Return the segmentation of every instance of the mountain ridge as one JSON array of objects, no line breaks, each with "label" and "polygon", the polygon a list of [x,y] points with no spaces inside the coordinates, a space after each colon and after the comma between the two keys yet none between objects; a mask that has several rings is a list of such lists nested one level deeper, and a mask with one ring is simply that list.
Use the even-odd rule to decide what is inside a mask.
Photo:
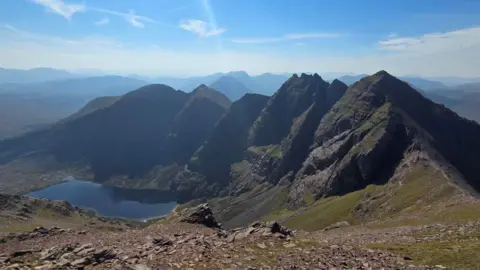
[{"label": "mountain ridge", "polygon": [[[164,189],[178,194],[182,201],[220,197],[240,198],[247,195],[251,199],[236,203],[239,208],[224,209],[221,220],[230,226],[253,221],[281,208],[300,209],[315,201],[362,192],[372,185],[382,186],[373,193],[381,195],[381,204],[387,208],[392,207],[398,195],[388,193],[399,189],[404,181],[408,186],[412,174],[420,173],[427,183],[436,183],[438,190],[434,197],[439,200],[460,196],[463,192],[473,194],[480,189],[474,153],[480,150],[480,143],[475,135],[480,133],[480,126],[462,118],[443,106],[433,103],[408,84],[381,70],[348,87],[338,79],[329,84],[317,74],[292,75],[271,98],[256,94],[247,94],[230,105],[225,96],[203,85],[188,94],[164,85],[149,85],[126,94],[106,108],[92,112],[58,127],[16,139],[0,142],[0,155],[6,167],[16,158],[33,151],[47,152],[55,155],[59,163],[85,161],[96,176],[94,180],[107,184]],[[359,208],[370,212],[374,204],[368,200]],[[406,211],[403,205],[395,211]],[[247,206],[256,201],[256,207]],[[363,217],[357,210],[351,211]]]}]

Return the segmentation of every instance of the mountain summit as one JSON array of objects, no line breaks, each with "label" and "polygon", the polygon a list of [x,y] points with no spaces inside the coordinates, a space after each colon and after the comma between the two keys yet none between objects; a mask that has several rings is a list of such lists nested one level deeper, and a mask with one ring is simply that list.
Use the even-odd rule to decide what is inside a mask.
[{"label": "mountain summit", "polygon": [[47,154],[53,154],[58,161],[65,164],[81,160],[88,164],[98,181],[104,181],[115,175],[124,174],[132,176],[143,173],[157,164],[177,162],[185,162],[205,140],[217,122],[227,110],[231,103],[224,95],[204,86],[189,94],[174,89],[165,85],[158,84],[145,86],[119,97],[116,101],[105,107],[86,114],[81,113],[76,117],[67,121],[62,121],[50,128],[8,140],[0,142],[0,151],[11,157],[20,157],[33,151],[40,151]]}]

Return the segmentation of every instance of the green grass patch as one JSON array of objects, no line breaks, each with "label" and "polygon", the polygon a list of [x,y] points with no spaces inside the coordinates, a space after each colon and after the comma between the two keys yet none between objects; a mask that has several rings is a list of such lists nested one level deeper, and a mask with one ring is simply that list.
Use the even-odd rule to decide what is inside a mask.
[{"label": "green grass patch", "polygon": [[262,220],[267,221],[275,221],[282,220],[286,219],[296,213],[294,212],[296,211],[289,210],[285,208],[283,208],[270,213],[270,214],[263,217],[262,216]]},{"label": "green grass patch", "polygon": [[415,262],[427,265],[441,265],[455,269],[480,269],[480,255],[480,240],[479,238],[471,240],[461,240],[445,242],[440,242],[438,241],[425,243],[403,244],[372,244],[366,246],[369,248],[385,250],[404,256],[411,257]]},{"label": "green grass patch", "polygon": [[320,230],[334,223],[341,221],[347,221],[351,224],[359,223],[352,217],[352,212],[357,203],[363,198],[366,189],[354,192],[353,192],[343,196],[332,197],[321,199],[298,214],[286,220],[284,224],[288,227],[310,231]]},{"label": "green grass patch", "polygon": [[189,163],[193,165],[197,165],[197,167],[200,163],[199,157],[198,156],[194,156],[190,159]]},{"label": "green grass patch", "polygon": [[240,173],[240,174],[246,170],[248,170],[248,162],[245,160],[240,161],[242,162],[233,163],[231,166],[231,172],[234,173]]},{"label": "green grass patch", "polygon": [[262,156],[267,155],[271,157],[280,159],[283,156],[280,145],[269,145],[265,146],[252,146],[248,147],[247,151],[252,153],[258,156]]},{"label": "green grass patch", "polygon": [[437,201],[445,199],[454,194],[456,190],[455,186],[450,185],[440,172],[434,170],[430,167],[426,167],[418,166],[418,167],[409,172],[406,176],[406,180],[395,192],[392,198],[391,203],[394,209],[398,211],[408,208],[412,208],[414,210],[430,204]]},{"label": "green grass patch", "polygon": [[432,218],[433,221],[456,222],[459,222],[473,220],[480,220],[480,203],[474,203],[472,204],[464,204],[456,205],[449,207],[435,215]]},{"label": "green grass patch", "polygon": [[306,196],[305,194],[303,198],[305,202],[305,203],[310,204],[314,202],[315,201],[314,197],[310,194],[306,194]]}]

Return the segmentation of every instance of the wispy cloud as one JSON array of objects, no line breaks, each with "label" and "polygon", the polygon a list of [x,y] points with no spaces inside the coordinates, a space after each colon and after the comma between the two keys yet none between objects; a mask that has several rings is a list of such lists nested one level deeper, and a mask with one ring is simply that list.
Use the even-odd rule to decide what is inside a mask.
[{"label": "wispy cloud", "polygon": [[83,4],[68,4],[64,2],[61,0],[31,0],[32,2],[40,5],[45,7],[49,12],[51,12],[55,13],[64,17],[65,19],[70,20],[73,15],[78,12],[84,12],[86,8],[87,7]]},{"label": "wispy cloud", "polygon": [[[82,12],[90,11],[121,17],[128,23],[132,26],[138,28],[145,28],[146,23],[159,24],[163,24],[167,25],[169,24],[162,23],[154,19],[145,16],[137,15],[132,9],[128,13],[107,9],[88,6],[84,4],[75,4],[67,3],[62,0],[29,0],[32,2],[43,6],[50,12],[52,12],[62,16],[67,19],[70,20],[75,13]],[[104,17],[106,18],[94,23],[97,25],[104,25],[109,23],[109,17]]]},{"label": "wispy cloud", "polygon": [[[110,38],[94,36],[90,37],[86,37],[79,39],[71,39],[67,38],[36,33],[19,29],[11,25],[7,24],[0,24],[0,30],[4,29],[8,31],[3,33],[0,37],[6,37],[13,43],[6,42],[6,44],[10,44],[10,47],[16,47],[16,45],[23,44],[22,46],[30,43],[34,44],[38,46],[51,46],[52,48],[56,48],[59,46],[63,48],[67,46],[78,47],[82,47],[85,49],[89,47],[102,46],[108,46],[114,48],[120,48],[124,45]],[[61,53],[61,50],[57,52]]]},{"label": "wispy cloud", "polygon": [[89,7],[88,10],[116,16],[121,17],[128,23],[132,26],[138,28],[144,28],[146,23],[160,24],[161,23],[151,18],[144,16],[134,14],[136,13],[132,10],[131,10],[127,13],[106,9],[101,8]]},{"label": "wispy cloud", "polygon": [[191,20],[186,20],[180,23],[179,27],[185,30],[192,32],[201,37],[206,37],[215,36],[223,34],[226,30],[225,28],[218,28],[216,27],[212,24],[207,23],[201,20],[189,19]]},{"label": "wispy cloud", "polygon": [[395,36],[378,42],[378,46],[383,50],[402,52],[411,52],[431,54],[444,51],[461,50],[475,46],[480,46],[480,27],[473,27],[464,29],[442,33],[430,33],[415,37],[403,37]]},{"label": "wispy cloud", "polygon": [[101,26],[109,24],[110,21],[108,17],[104,17],[104,18],[100,20],[95,22],[94,24],[98,26]]},{"label": "wispy cloud", "polygon": [[345,36],[344,34],[334,33],[325,33],[318,32],[314,33],[297,33],[287,34],[283,36],[279,37],[271,37],[249,38],[237,38],[232,40],[233,43],[250,44],[273,43],[278,42],[295,40],[312,39],[338,38]]},{"label": "wispy cloud", "polygon": [[397,33],[390,33],[387,37],[388,39],[392,39],[395,38],[399,36]]},{"label": "wispy cloud", "polygon": [[304,46],[308,43],[300,42],[296,42],[295,45],[298,46]]}]

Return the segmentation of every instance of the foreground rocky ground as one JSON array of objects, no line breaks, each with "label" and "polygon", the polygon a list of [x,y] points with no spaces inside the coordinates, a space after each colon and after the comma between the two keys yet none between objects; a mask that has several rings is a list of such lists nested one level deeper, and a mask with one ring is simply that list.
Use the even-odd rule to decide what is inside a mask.
[{"label": "foreground rocky ground", "polygon": [[[185,218],[164,220],[142,229],[125,229],[117,231],[107,231],[53,228],[37,228],[31,232],[5,234],[0,241],[0,265],[2,269],[239,269],[446,269],[445,265],[435,265],[425,266],[414,262],[411,257],[400,255],[368,247],[373,244],[397,242],[410,243],[444,240],[453,235],[461,234],[467,237],[478,237],[480,222],[472,222],[462,226],[433,225],[429,226],[405,227],[395,229],[333,228],[327,231],[309,233],[300,231],[291,231],[274,222],[267,223],[257,222],[245,228],[227,231],[220,228],[208,207],[197,208]],[[431,234],[435,231],[445,234]]]}]

